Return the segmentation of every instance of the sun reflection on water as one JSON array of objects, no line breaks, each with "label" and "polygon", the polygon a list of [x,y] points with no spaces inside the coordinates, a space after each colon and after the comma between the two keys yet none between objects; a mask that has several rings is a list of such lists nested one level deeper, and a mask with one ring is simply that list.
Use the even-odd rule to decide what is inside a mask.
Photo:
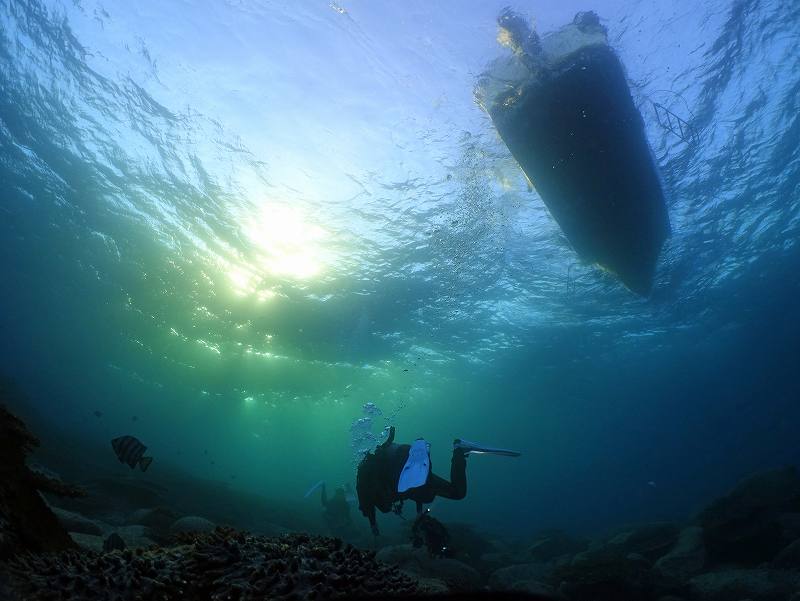
[{"label": "sun reflection on water", "polygon": [[319,274],[327,262],[322,245],[329,237],[329,232],[313,222],[299,209],[275,203],[269,203],[262,206],[258,213],[246,220],[242,227],[244,234],[257,250],[258,265],[270,274],[301,280],[309,279]]}]

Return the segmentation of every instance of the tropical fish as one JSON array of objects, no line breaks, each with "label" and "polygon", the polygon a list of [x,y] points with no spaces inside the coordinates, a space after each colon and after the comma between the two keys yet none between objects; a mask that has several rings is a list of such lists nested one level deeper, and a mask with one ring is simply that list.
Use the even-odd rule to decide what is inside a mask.
[{"label": "tropical fish", "polygon": [[112,447],[120,462],[128,464],[133,469],[138,464],[140,468],[144,473],[152,462],[152,457],[144,457],[143,455],[147,448],[136,437],[126,435],[121,437],[116,438],[111,441]]},{"label": "tropical fish", "polygon": [[101,411],[97,410],[96,409],[93,413],[94,416],[95,414],[95,417],[100,418],[104,415],[103,414]]}]

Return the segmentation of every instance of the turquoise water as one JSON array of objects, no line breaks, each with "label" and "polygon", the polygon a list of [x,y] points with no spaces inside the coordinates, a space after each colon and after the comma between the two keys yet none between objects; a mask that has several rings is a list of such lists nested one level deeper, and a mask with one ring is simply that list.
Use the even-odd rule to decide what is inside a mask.
[{"label": "turquoise water", "polygon": [[[800,219],[800,6],[795,2],[563,2],[524,7],[541,31],[552,31],[586,8],[598,11],[624,64],[664,181],[673,233],[661,255],[654,292],[647,300],[634,296],[609,275],[579,261],[472,97],[478,74],[499,53],[494,17],[507,2],[291,2],[145,3],[0,0],[0,244],[2,248],[0,319],[2,373],[26,391],[39,413],[61,432],[93,446],[127,433],[141,438],[159,463],[299,505],[311,483],[352,481],[357,450],[350,428],[370,401],[382,410],[371,429],[376,436],[391,421],[401,442],[424,436],[432,443],[433,470],[447,475],[451,440],[460,437],[521,450],[522,458],[470,457],[466,500],[435,502],[436,515],[515,535],[548,526],[591,532],[629,521],[682,518],[750,471],[800,460],[797,309]],[[659,126],[652,102],[661,103],[693,125],[698,139],[688,143]]]}]

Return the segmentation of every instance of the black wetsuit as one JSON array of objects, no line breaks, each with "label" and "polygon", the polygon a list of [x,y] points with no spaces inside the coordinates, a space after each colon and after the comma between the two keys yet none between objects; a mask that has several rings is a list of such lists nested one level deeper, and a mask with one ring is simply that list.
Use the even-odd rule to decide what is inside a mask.
[{"label": "black wetsuit", "polygon": [[409,456],[410,444],[394,444],[394,428],[391,428],[388,439],[377,448],[374,453],[368,454],[359,465],[357,475],[357,491],[360,509],[363,515],[369,519],[373,532],[377,532],[376,521],[376,509],[387,514],[398,501],[412,500],[416,503],[417,513],[421,513],[423,504],[431,503],[436,496],[460,501],[465,497],[467,488],[466,475],[466,455],[461,449],[454,449],[451,461],[450,482],[430,472],[424,485],[399,493],[397,489],[400,474]]}]

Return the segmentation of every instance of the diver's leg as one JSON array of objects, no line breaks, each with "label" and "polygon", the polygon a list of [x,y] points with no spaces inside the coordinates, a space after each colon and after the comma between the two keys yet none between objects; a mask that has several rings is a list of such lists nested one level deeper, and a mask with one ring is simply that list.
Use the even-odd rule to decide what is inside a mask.
[{"label": "diver's leg", "polygon": [[451,467],[450,482],[434,474],[430,475],[427,485],[433,495],[454,500],[458,500],[463,499],[466,495],[467,486],[466,475],[466,455],[461,449],[454,449],[451,461]]},{"label": "diver's leg", "polygon": [[455,495],[449,498],[458,499],[462,499],[466,496],[467,490],[466,467],[466,459],[467,455],[459,449],[454,449],[451,461],[451,484]]}]

